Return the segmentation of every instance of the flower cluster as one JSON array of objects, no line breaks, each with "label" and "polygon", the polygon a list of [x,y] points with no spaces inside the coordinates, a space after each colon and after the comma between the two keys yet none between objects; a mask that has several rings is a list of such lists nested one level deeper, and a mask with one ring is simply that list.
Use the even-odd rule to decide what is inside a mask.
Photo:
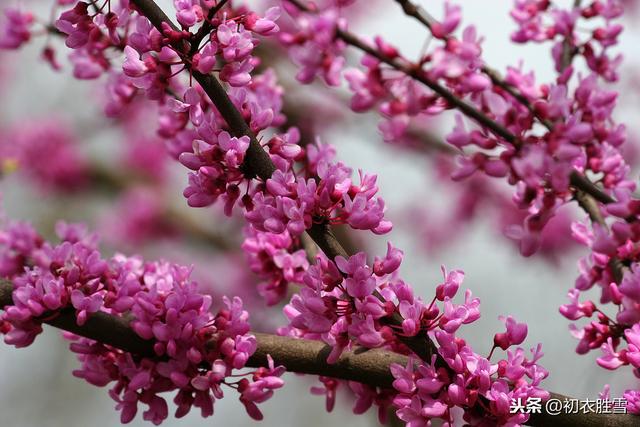
[{"label": "flower cluster", "polygon": [[85,185],[88,179],[89,167],[86,160],[78,148],[78,142],[70,129],[62,120],[50,119],[31,120],[28,122],[15,124],[0,136],[0,165],[5,164],[3,169],[16,170],[23,173],[40,187],[45,190],[72,191],[77,190]]},{"label": "flower cluster", "polygon": [[[555,7],[549,1],[527,0],[516,0],[511,15],[518,27],[510,39],[517,43],[534,42],[538,43],[553,42],[552,53],[557,71],[561,72],[566,66],[563,51],[568,47],[576,54],[583,56],[588,67],[608,81],[615,81],[619,78],[616,69],[623,59],[621,53],[611,58],[606,50],[618,43],[617,39],[623,29],[622,25],[614,21],[622,15],[624,10],[623,1],[595,1],[587,5],[567,10]],[[603,22],[598,24],[593,28],[583,32],[588,37],[579,37],[580,32],[575,31],[579,17],[586,20],[597,21],[599,17]]]},{"label": "flower cluster", "polygon": [[303,274],[310,266],[304,249],[295,249],[294,240],[287,231],[280,234],[256,231],[252,226],[246,226],[245,231],[246,237],[241,247],[247,256],[250,268],[255,273],[263,280],[258,286],[258,291],[268,305],[276,304],[286,297],[289,283],[302,283]]},{"label": "flower cluster", "polygon": [[0,49],[16,49],[20,47],[31,39],[31,26],[34,22],[34,17],[31,13],[12,8],[8,8],[4,10],[4,19],[0,23],[1,32],[0,33]]},{"label": "flower cluster", "polygon": [[[512,401],[520,399],[524,401],[531,398],[547,400],[550,394],[539,387],[542,381],[549,373],[537,363],[542,354],[540,345],[533,349],[531,359],[527,358],[523,349],[519,347],[507,351],[507,360],[503,359],[496,363],[474,352],[464,340],[444,331],[436,331],[436,338],[440,346],[439,352],[447,365],[441,366],[435,355],[430,363],[422,363],[417,366],[412,359],[406,367],[395,364],[390,367],[395,378],[393,386],[399,392],[393,402],[398,409],[397,416],[409,425],[424,425],[434,419],[443,419],[450,426],[460,423],[467,425],[486,425],[489,421],[495,425],[521,425],[528,420],[529,414],[511,412]],[[517,340],[505,342],[503,349],[522,342],[526,333],[514,331],[517,326],[510,326],[508,322],[506,334],[520,334]],[[464,408],[461,421],[459,412],[453,411],[457,407]]]},{"label": "flower cluster", "polygon": [[81,365],[73,374],[97,386],[113,385],[109,392],[121,413],[121,422],[128,423],[135,417],[140,403],[147,406],[143,418],[159,425],[168,415],[167,401],[159,394],[175,390],[176,417],[185,416],[193,406],[200,409],[203,416],[212,416],[214,401],[223,397],[223,387],[236,388],[250,416],[260,419],[261,414],[256,404],[264,401],[284,382],[279,378],[284,368],[271,366],[248,374],[251,379],[232,380],[232,371],[244,367],[257,346],[255,337],[249,333],[248,315],[239,298],[224,299],[224,307],[215,315],[210,312],[211,298],[198,292],[196,283],[189,279],[191,269],[163,262],[144,262],[140,257],[128,257],[118,254],[110,259],[103,259],[96,248],[97,239],[78,226],[60,223],[56,229],[62,243],[56,244],[45,242],[26,224],[8,224],[3,230],[0,250],[3,275],[13,282],[13,305],[6,307],[0,319],[6,343],[20,347],[28,346],[42,330],[42,321],[56,317],[64,309],[74,309],[77,325],[82,326],[98,311],[130,319],[131,328],[140,337],[151,342],[152,346],[145,357],[139,358],[105,344],[68,334],[72,351],[78,354]]},{"label": "flower cluster", "polygon": [[[411,116],[439,114],[444,109],[457,108],[481,126],[470,126],[461,115],[457,116],[453,130],[445,139],[462,153],[452,177],[456,180],[466,179],[479,172],[506,180],[516,189],[512,200],[526,214],[521,225],[508,227],[507,234],[519,242],[521,254],[528,256],[540,249],[544,228],[558,211],[581,194],[573,180],[591,180],[597,191],[604,191],[598,201],[610,200],[606,208],[588,208],[593,224],[589,226],[573,223],[574,234],[580,242],[591,248],[591,254],[580,262],[581,274],[570,294],[572,302],[560,310],[571,319],[597,315],[597,320],[574,332],[581,340],[578,349],[580,353],[602,346],[606,354],[599,363],[610,366],[630,363],[625,357],[628,349],[620,349],[621,338],[633,333],[633,325],[639,322],[636,288],[638,202],[631,196],[637,185],[629,178],[629,169],[620,150],[625,140],[625,128],[613,119],[617,93],[604,87],[604,83],[615,81],[622,56],[612,53],[623,27],[616,21],[622,14],[622,3],[616,0],[598,1],[563,9],[545,1],[517,0],[511,14],[519,27],[512,37],[517,43],[550,41],[559,76],[552,84],[538,84],[532,74],[519,67],[509,67],[503,80],[482,62],[481,40],[472,26],[465,27],[460,39],[453,35],[461,20],[460,7],[447,5],[441,22],[422,16],[435,39],[428,52],[416,61],[409,60],[378,36],[371,42],[354,41],[338,32],[332,42],[337,46],[345,41],[357,47],[367,45],[361,67],[348,70],[345,76],[353,93],[352,110],[361,111],[377,108],[385,119],[380,127],[387,140],[397,141],[409,130]],[[579,302],[580,293],[591,288],[596,283],[602,290],[601,302],[617,305],[619,309],[615,319],[606,315],[590,301]],[[574,57],[582,57],[590,69],[587,75],[576,73],[572,65]],[[307,13],[339,12],[339,4],[330,2]]]},{"label": "flower cluster", "polygon": [[402,252],[389,244],[386,256],[376,260],[373,268],[366,263],[366,254],[361,252],[347,259],[339,255],[334,262],[319,254],[315,264],[309,267],[302,277],[303,286],[284,309],[285,316],[290,320],[290,326],[279,330],[281,334],[317,339],[321,339],[334,348],[328,358],[329,363],[335,362],[345,348],[349,348],[354,343],[370,348],[382,347],[398,340],[388,323],[388,317],[394,313],[397,307],[406,318],[400,327],[407,336],[414,336],[419,332],[421,325],[421,317],[424,306],[419,298],[414,298],[411,288],[400,280],[392,280],[393,274],[399,268],[402,258]]},{"label": "flower cluster", "polygon": [[[465,305],[451,304],[462,281],[462,273],[455,271],[446,275],[444,283],[437,287],[435,300],[444,301],[443,313],[431,325],[438,344],[438,355],[434,355],[429,363],[423,362],[416,366],[415,361],[410,359],[408,366],[392,365],[392,373],[396,379],[393,384],[398,393],[393,402],[397,409],[397,416],[409,425],[423,425],[433,419],[441,418],[451,426],[460,414],[452,409],[457,406],[464,409],[462,417],[467,425],[483,425],[490,420],[497,425],[520,425],[528,420],[528,414],[512,413],[510,409],[512,400],[533,398],[548,399],[549,393],[540,388],[540,383],[548,376],[548,372],[537,363],[542,356],[541,345],[533,349],[531,359],[527,359],[523,348],[508,349],[522,343],[528,334],[526,324],[516,322],[512,317],[502,318],[506,326],[506,331],[495,335],[492,351],[487,358],[475,353],[467,343],[455,334],[461,325],[475,321],[479,316],[479,301],[470,299],[470,291],[465,293]],[[507,351],[507,360],[503,359],[494,364],[489,361],[497,348]],[[438,309],[432,304],[429,310],[438,314]]]},{"label": "flower cluster", "polygon": [[[560,308],[560,312],[570,321],[595,318],[582,327],[571,324],[572,333],[579,341],[576,351],[581,354],[600,348],[603,354],[597,361],[599,365],[607,369],[616,369],[624,365],[631,365],[635,376],[640,377],[640,278],[636,251],[634,243],[637,239],[629,224],[623,221],[613,223],[611,236],[603,228],[597,227],[593,230],[583,224],[575,224],[574,229],[574,236],[591,248],[592,254],[587,258],[583,258],[579,264],[581,274],[576,282],[575,287],[569,291],[568,296],[571,301]],[[581,296],[597,284],[601,291],[600,304],[612,304],[617,307],[615,316],[610,317],[595,303],[589,299],[581,300]],[[617,278],[612,276],[611,263],[630,262],[631,266],[618,283]]]},{"label": "flower cluster", "polygon": [[268,232],[281,233],[286,230],[294,236],[298,236],[306,229],[310,228],[314,221],[335,224],[347,224],[355,229],[370,230],[377,234],[383,234],[391,230],[392,224],[384,218],[384,201],[376,195],[378,188],[376,184],[376,176],[360,173],[360,185],[354,184],[351,179],[351,169],[340,163],[320,162],[317,167],[317,178],[296,178],[293,172],[276,171],[266,183],[266,191],[254,194],[252,199],[253,209],[245,215],[247,219],[257,230]]},{"label": "flower cluster", "polygon": [[[517,322],[510,316],[505,319],[506,331],[495,335],[493,346],[507,351],[507,359],[494,364],[476,353],[456,333],[462,325],[472,323],[480,317],[479,300],[466,290],[463,304],[453,302],[464,276],[461,271],[443,272],[445,281],[437,286],[432,304],[424,304],[396,274],[402,259],[402,251],[390,245],[386,257],[376,259],[372,268],[366,264],[364,252],[346,259],[339,256],[334,263],[321,256],[303,277],[304,287],[283,310],[290,321],[290,326],[280,330],[280,334],[322,340],[333,347],[327,361],[334,363],[343,350],[354,345],[389,348],[398,352],[409,353],[402,340],[432,330],[440,347],[429,363],[424,362],[417,367],[413,358],[407,366],[392,365],[395,393],[358,384],[349,383],[351,391],[358,397],[354,411],[358,413],[376,403],[382,415],[392,404],[397,408],[397,415],[409,425],[423,425],[434,418],[442,418],[451,424],[456,413],[452,407],[463,407],[465,421],[471,425],[480,425],[489,418],[498,425],[522,424],[528,419],[528,414],[510,414],[511,398],[548,398],[548,393],[540,388],[540,383],[549,374],[537,363],[542,356],[540,345],[534,350],[531,359],[527,359],[522,348],[509,349],[522,343],[527,335],[527,325]],[[339,382],[320,377],[323,387],[313,387],[313,393],[326,395],[328,409],[332,408]],[[399,314],[403,320],[400,324],[394,323],[393,316]],[[443,303],[439,308],[436,301]]]},{"label": "flower cluster", "polygon": [[287,2],[282,3],[293,19],[290,26],[279,37],[280,42],[289,48],[292,60],[301,68],[296,77],[301,83],[311,83],[317,76],[322,78],[329,85],[337,87],[340,83],[341,74],[345,61],[343,54],[346,46],[343,42],[336,40],[336,31],[346,26],[346,22],[339,14],[339,7],[342,2],[324,1],[312,12],[302,11],[296,6]]},{"label": "flower cluster", "polygon": [[87,80],[96,79],[103,75],[110,68],[109,49],[116,47],[121,48],[123,42],[122,35],[126,33],[130,20],[128,0],[109,2],[110,10],[109,14],[92,13],[89,3],[78,1],[73,8],[62,13],[55,23],[56,29],[66,35],[65,45],[72,50],[69,58],[73,65],[73,72],[75,78]]}]

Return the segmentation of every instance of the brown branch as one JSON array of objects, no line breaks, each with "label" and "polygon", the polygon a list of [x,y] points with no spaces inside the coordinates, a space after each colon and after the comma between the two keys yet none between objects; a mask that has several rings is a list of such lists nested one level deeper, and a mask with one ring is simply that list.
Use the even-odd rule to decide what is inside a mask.
[{"label": "brown branch", "polygon": [[[200,85],[211,100],[227,123],[230,129],[230,133],[237,137],[247,136],[250,140],[250,144],[245,155],[243,169],[247,178],[258,177],[264,181],[268,180],[276,169],[268,154],[262,147],[241,114],[237,109],[216,77],[212,75],[205,75],[195,70],[190,70],[193,77]],[[314,224],[307,232],[328,258],[333,260],[338,256],[348,256],[348,254],[338,241],[327,224]],[[163,34],[165,25],[169,25],[174,31],[179,30],[153,0],[132,0],[132,2],[151,23]],[[425,331],[421,332],[417,337],[403,338],[403,342],[417,355],[424,360],[430,361],[432,353],[423,350],[434,347]],[[189,46],[184,42],[176,42],[173,46],[178,53],[190,51]],[[400,323],[393,323],[399,325],[402,321],[400,316]],[[426,346],[425,341],[431,343]],[[393,320],[398,320],[396,315]],[[186,65],[190,61],[185,61]]]},{"label": "brown branch", "polygon": [[[467,102],[459,98],[447,89],[436,82],[432,81],[425,76],[420,67],[397,58],[391,58],[360,40],[355,34],[336,28],[336,37],[348,44],[360,50],[421,83],[428,87],[457,109],[497,136],[517,147],[521,145],[521,141],[513,133]],[[577,171],[572,171],[570,178],[574,186],[578,183],[584,191],[604,203],[610,203],[616,200],[606,194]],[[313,10],[298,0],[287,0],[304,12],[313,12]],[[499,80],[501,85],[508,86],[506,82]],[[493,72],[494,78],[498,77],[497,72]]]},{"label": "brown branch", "polygon": [[[493,84],[503,89],[517,100],[532,113],[536,114],[535,110],[527,97],[522,94],[519,90],[506,82],[502,77],[498,71],[485,64],[481,65],[481,71],[489,77]],[[416,19],[431,31],[433,25],[436,21],[426,10],[419,5],[415,4],[409,0],[395,0],[402,8],[405,14]],[[549,129],[552,127],[552,123],[543,118],[539,118],[543,125]],[[446,37],[447,40],[453,37]]]},{"label": "brown branch", "polygon": [[[271,356],[276,364],[285,366],[289,372],[322,375],[345,380],[355,381],[369,385],[390,388],[393,379],[388,366],[393,363],[407,364],[408,360],[406,356],[388,351],[372,349],[360,349],[345,352],[335,364],[327,364],[326,360],[332,348],[320,341],[305,340],[253,332],[256,337],[259,346],[247,363],[247,367],[268,367],[267,355]],[[128,322],[123,318],[102,312],[92,314],[83,326],[78,326],[73,308],[59,312],[58,316],[44,322],[50,325],[96,341],[135,355],[151,358],[157,358],[153,349],[154,341],[141,339],[129,326]],[[0,311],[12,303],[12,283],[0,279]]]},{"label": "brown branch", "polygon": [[[376,387],[392,388],[393,377],[389,369],[390,364],[396,363],[406,367],[409,360],[406,356],[385,350],[359,348],[352,351],[345,351],[334,365],[325,362],[332,348],[319,341],[299,339],[252,332],[257,341],[257,351],[248,359],[247,366],[256,368],[269,366],[267,356],[271,356],[276,365],[282,365],[290,372],[326,376],[338,379],[358,382]],[[151,358],[156,358],[153,348],[153,341],[140,338],[129,326],[126,320],[120,317],[101,312],[90,315],[83,326],[77,325],[73,308],[62,310],[56,318],[45,320],[47,324],[135,355]],[[613,426],[626,427],[637,426],[638,418],[632,415],[580,414],[569,414],[553,415],[546,413],[532,415],[527,425],[536,426],[548,426],[561,425],[569,427]],[[0,311],[12,303],[12,283],[0,279]],[[551,392],[552,399],[567,400],[571,398]]]}]

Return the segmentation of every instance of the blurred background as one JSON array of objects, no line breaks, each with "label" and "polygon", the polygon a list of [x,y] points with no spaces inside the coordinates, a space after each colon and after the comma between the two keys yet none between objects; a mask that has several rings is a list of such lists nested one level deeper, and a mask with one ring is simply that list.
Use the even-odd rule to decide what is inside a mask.
[{"label": "blurred background", "polygon": [[[540,253],[525,259],[503,232],[508,223],[517,223],[518,213],[504,214],[512,190],[497,183],[453,183],[446,177],[450,162],[434,147],[391,146],[382,142],[376,114],[355,114],[348,109],[348,90],[328,91],[322,82],[309,86],[295,86],[295,70],[284,57],[273,57],[279,80],[288,91],[286,103],[299,114],[300,125],[338,148],[338,158],[355,169],[378,173],[378,182],[395,230],[383,238],[363,231],[348,237],[371,254],[384,255],[387,239],[406,252],[401,275],[427,300],[442,277],[440,266],[466,271],[465,285],[481,300],[482,319],[459,330],[478,353],[489,354],[494,333],[504,328],[497,316],[510,314],[529,325],[526,348],[542,342],[545,355],[541,363],[551,372],[544,385],[551,390],[576,397],[596,399],[604,384],[611,384],[613,397],[637,383],[628,370],[606,371],[596,366],[597,351],[582,357],[574,352],[577,341],[569,334],[568,321],[557,312],[577,274],[576,261],[587,252],[567,238],[570,219],[586,217],[571,205],[555,221]],[[71,139],[95,171],[87,184],[67,193],[43,186],[41,176],[5,161],[5,175],[0,182],[3,206],[9,218],[30,220],[39,232],[51,237],[55,221],[84,222],[101,235],[105,253],[142,253],[147,259],[162,258],[195,266],[194,275],[203,288],[216,296],[240,294],[254,308],[251,322],[267,330],[284,323],[280,306],[265,308],[254,287],[260,280],[250,272],[239,248],[242,241],[241,219],[227,220],[218,207],[199,210],[188,208],[181,194],[187,182],[187,173],[158,146],[154,117],[105,118],[96,83],[73,80],[61,41],[38,36],[20,52],[0,52],[0,158],[24,139],[42,144],[31,153],[45,164],[54,160],[46,154],[56,139]],[[48,327],[31,348],[20,350],[0,344],[0,424],[21,427],[119,426],[119,416],[108,393],[70,375],[77,364],[58,331]],[[512,1],[461,1],[465,25],[473,23],[482,37],[485,61],[501,72],[523,60],[525,70],[534,69],[538,82],[551,82],[555,76],[548,46],[514,45],[508,38],[515,26],[508,16]],[[265,426],[377,425],[375,413],[353,417],[350,397],[343,391],[332,414],[324,410],[324,398],[308,393],[314,379],[287,373],[286,386],[262,407]],[[429,38],[422,27],[404,15],[393,0],[377,0],[354,12],[350,29],[367,37],[381,34],[411,58],[417,56]],[[633,165],[638,97],[637,49],[640,37],[630,12],[619,49],[625,54],[617,118],[629,126],[628,161]],[[166,425],[195,426],[211,424],[232,427],[253,424],[235,395],[216,402],[214,418],[202,420],[196,410],[183,419],[168,419]],[[419,123],[419,130],[440,141],[452,124],[452,113],[443,118]],[[2,0],[2,5],[22,4],[46,21],[52,1]],[[54,45],[63,69],[56,73],[40,59],[43,47]],[[304,116],[312,107],[322,109],[333,125],[314,128]],[[443,1],[417,1],[438,18],[442,14]],[[352,64],[360,60],[359,52],[350,52]],[[131,425],[149,425],[138,416]]]}]

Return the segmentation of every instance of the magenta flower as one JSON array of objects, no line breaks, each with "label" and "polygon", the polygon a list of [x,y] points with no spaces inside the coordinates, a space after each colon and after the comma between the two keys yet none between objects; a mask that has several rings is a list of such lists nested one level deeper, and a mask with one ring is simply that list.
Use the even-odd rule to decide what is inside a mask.
[{"label": "magenta flower", "polygon": [[279,28],[275,21],[280,17],[281,11],[279,7],[272,7],[267,9],[263,17],[260,17],[254,13],[248,15],[243,21],[246,28],[255,33],[265,36],[273,35],[279,31]]},{"label": "magenta flower", "polygon": [[625,360],[623,360],[623,356],[615,351],[612,343],[612,339],[608,338],[607,342],[603,343],[600,347],[603,355],[597,359],[597,363],[602,367],[610,370],[614,370],[625,364]]},{"label": "magenta flower", "polygon": [[459,286],[461,285],[464,278],[464,272],[457,270],[452,271],[448,273],[443,265],[441,268],[445,281],[441,284],[436,287],[436,298],[441,301],[445,301],[445,299],[452,299],[457,293]]},{"label": "magenta flower", "polygon": [[232,22],[230,23],[223,23],[217,27],[216,36],[221,48],[223,58],[228,62],[241,62],[249,56],[254,47],[253,39],[251,33],[251,32],[245,30],[243,26],[239,26]]},{"label": "magenta flower", "polygon": [[134,77],[141,77],[146,74],[149,70],[145,62],[140,59],[140,56],[136,50],[129,46],[126,46],[124,50],[126,58],[123,64],[123,68],[124,72],[127,76]]},{"label": "magenta flower", "polygon": [[527,333],[527,325],[524,323],[517,323],[511,316],[505,317],[500,317],[501,321],[505,322],[506,328],[506,332],[496,334],[494,337],[494,345],[499,347],[504,350],[513,345],[518,345],[522,343],[526,337]]},{"label": "magenta flower", "polygon": [[30,28],[34,21],[34,18],[32,14],[28,12],[21,12],[20,10],[12,8],[8,8],[4,10],[4,19],[1,23],[0,40],[0,49],[17,49],[30,40],[31,36],[31,32]]},{"label": "magenta flower", "polygon": [[55,23],[56,28],[67,36],[65,43],[70,49],[77,49],[83,47],[89,42],[91,31],[96,27],[88,13],[88,4],[83,2],[78,2],[73,8],[61,14],[59,18]]},{"label": "magenta flower", "polygon": [[198,3],[198,1],[190,0],[174,0],[173,2],[176,9],[176,14],[178,22],[185,27],[190,27],[203,20],[204,18],[204,14],[202,8]]},{"label": "magenta flower", "polygon": [[461,8],[456,5],[452,5],[446,2],[444,8],[445,6],[445,15],[443,21],[432,24],[432,33],[435,37],[442,38],[446,37],[456,29],[460,22],[462,17],[461,12]]}]

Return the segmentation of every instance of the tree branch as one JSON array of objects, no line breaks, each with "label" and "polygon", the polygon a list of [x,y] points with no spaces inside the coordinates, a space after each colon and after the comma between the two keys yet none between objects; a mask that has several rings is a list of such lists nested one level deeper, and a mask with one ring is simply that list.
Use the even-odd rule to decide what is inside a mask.
[{"label": "tree branch", "polygon": [[[373,349],[358,349],[354,351],[345,351],[335,364],[325,363],[332,348],[320,341],[304,340],[261,333],[251,332],[257,339],[258,347],[247,363],[248,367],[268,367],[267,355],[271,356],[276,364],[285,366],[288,371],[307,374],[322,375],[345,380],[355,381],[373,386],[390,388],[393,379],[388,366],[394,362],[406,366],[408,360],[406,356],[388,351]],[[128,322],[123,318],[102,312],[91,314],[83,326],[77,326],[74,308],[62,310],[59,315],[44,322],[52,326],[101,343],[132,354],[149,358],[157,358],[153,349],[153,341],[140,338],[129,326]],[[0,309],[13,304],[12,295],[13,285],[9,282],[0,279]]]},{"label": "tree branch", "polygon": [[[406,366],[409,360],[407,356],[384,350],[359,348],[352,351],[345,351],[334,365],[325,362],[332,348],[319,341],[292,338],[260,333],[252,332],[257,341],[257,350],[249,359],[246,366],[255,368],[268,367],[267,355],[272,357],[276,365],[282,365],[290,372],[325,376],[343,380],[354,381],[376,387],[391,388],[394,379],[388,367],[394,363]],[[73,307],[62,311],[54,318],[47,319],[45,323],[55,327],[135,355],[151,358],[156,358],[153,348],[154,341],[140,338],[129,326],[124,318],[101,312],[91,314],[83,326],[78,326]],[[543,414],[533,414],[527,424],[533,426],[549,426],[562,425],[568,427],[585,427],[608,426],[630,427],[638,425],[638,417],[623,414],[615,415],[588,413],[551,415],[543,410]],[[13,285],[8,281],[0,279],[0,311],[9,305],[13,305],[12,295]],[[551,393],[551,399],[570,400],[567,396]]]},{"label": "tree branch", "polygon": [[[536,114],[535,110],[528,99],[516,88],[506,82],[502,77],[498,71],[484,64],[481,67],[482,72],[488,76],[495,85],[503,89],[529,110],[531,113]],[[420,6],[415,4],[409,0],[395,0],[402,8],[405,14],[416,19],[431,31],[433,25],[436,21],[425,9]],[[552,124],[548,120],[539,118],[543,125],[551,130]]]},{"label": "tree branch", "polygon": [[[237,137],[246,136],[250,138],[250,144],[245,156],[243,168],[247,177],[258,177],[265,181],[269,179],[276,168],[268,154],[262,147],[240,113],[230,99],[225,90],[215,76],[202,74],[195,70],[190,70],[194,79],[198,82],[209,97],[229,126],[231,134]],[[338,256],[348,256],[348,254],[338,241],[327,224],[314,224],[307,232],[328,258],[333,260]],[[169,25],[174,31],[179,30],[153,0],[131,0],[144,16],[163,34],[165,25]],[[430,361],[432,353],[427,350],[435,347],[425,331],[416,336],[402,340],[414,353],[424,360]],[[174,43],[174,48],[179,53],[189,52],[189,46],[184,42]],[[393,323],[399,325],[403,322],[400,315],[392,317]],[[190,61],[184,61],[187,66]]]},{"label": "tree branch", "polygon": [[[459,98],[443,86],[427,78],[422,71],[421,67],[403,60],[389,57],[360,40],[356,35],[338,28],[336,32],[336,37],[397,70],[428,87],[454,107],[494,134],[517,147],[521,145],[521,141],[513,133],[467,102]],[[573,171],[570,176],[572,186],[581,185],[581,189],[603,203],[611,203],[616,200],[605,193],[598,187],[577,171]],[[488,76],[506,90],[509,85],[500,79],[496,71],[489,69]],[[307,13],[314,11],[299,0],[286,0]],[[514,95],[516,99],[521,100],[521,96]],[[395,0],[406,4],[406,0]],[[419,22],[424,22],[422,17]]]}]

